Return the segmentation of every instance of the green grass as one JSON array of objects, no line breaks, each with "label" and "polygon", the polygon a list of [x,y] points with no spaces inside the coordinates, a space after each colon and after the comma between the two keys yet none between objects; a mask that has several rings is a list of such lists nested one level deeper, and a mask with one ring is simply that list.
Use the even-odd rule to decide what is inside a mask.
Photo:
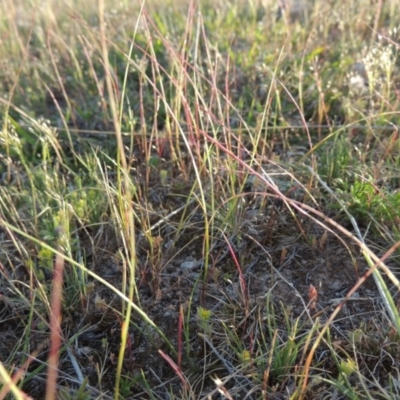
[{"label": "green grass", "polygon": [[399,88],[400,70],[397,2],[346,1],[333,5],[318,1],[303,14],[284,12],[279,19],[276,1],[174,2],[86,2],[70,1],[46,3],[6,0],[0,8],[0,398],[32,399],[196,399],[220,397],[236,399],[400,399],[398,367],[400,336],[398,263],[400,236]]}]

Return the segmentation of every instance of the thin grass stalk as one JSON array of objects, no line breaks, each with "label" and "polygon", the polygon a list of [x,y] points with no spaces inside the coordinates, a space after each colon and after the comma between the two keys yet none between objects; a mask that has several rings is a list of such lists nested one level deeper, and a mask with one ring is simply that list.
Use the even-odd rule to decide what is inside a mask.
[{"label": "thin grass stalk", "polygon": [[61,318],[63,282],[64,264],[64,260],[62,251],[60,248],[60,253],[56,255],[51,300],[50,327],[50,349],[48,361],[48,369],[46,385],[46,400],[55,400],[57,397],[57,388],[58,366],[61,343]]},{"label": "thin grass stalk", "polygon": [[[67,105],[67,109],[71,117],[75,127],[78,125],[75,119],[75,116],[71,102],[65,88],[64,81],[59,72],[59,69],[53,53],[51,42],[51,33],[49,32],[47,39],[47,46],[49,51],[50,57],[52,64],[58,83],[63,95],[63,99],[64,99]],[[74,153],[74,145],[71,137],[69,134],[68,125],[65,125],[68,136],[70,148]],[[59,115],[62,115],[61,111]]]},{"label": "thin grass stalk", "polygon": [[179,311],[178,328],[178,344],[177,342],[178,350],[177,349],[178,356],[177,354],[178,360],[177,358],[178,366],[178,367],[181,371],[182,365],[182,349],[183,345],[182,341],[183,337],[184,315],[184,313],[182,305],[181,303]]},{"label": "thin grass stalk", "polygon": [[224,233],[222,233],[223,236],[226,242],[229,249],[229,251],[233,259],[238,272],[241,291],[244,304],[245,317],[247,320],[248,314],[248,301],[247,290],[246,285],[241,267],[237,258],[234,250],[231,244],[228,239]]},{"label": "thin grass stalk", "polygon": [[196,397],[190,385],[190,384],[186,378],[183,374],[182,371],[170,357],[161,350],[157,350],[161,356],[170,366],[174,371],[180,380],[183,388],[188,392],[189,392],[192,399],[196,399]]},{"label": "thin grass stalk", "polygon": [[[36,298],[36,293],[33,289],[32,291],[32,295],[30,300],[31,306],[29,312],[29,314],[26,326],[31,328],[32,327],[32,323],[35,310]],[[25,334],[23,350],[28,354],[30,350],[30,334]],[[33,278],[31,275],[30,280],[30,286],[32,287],[33,282]]]},{"label": "thin grass stalk", "polygon": [[6,370],[1,362],[0,363],[0,377],[3,384],[4,385],[2,390],[0,393],[1,398],[5,398],[5,397],[8,393],[8,391],[11,391],[15,397],[16,400],[31,400],[32,398],[23,393],[17,386],[13,379],[10,376]]},{"label": "thin grass stalk", "polygon": [[275,348],[277,339],[278,331],[279,330],[275,329],[274,332],[271,342],[269,355],[267,363],[267,367],[263,374],[263,390],[264,394],[263,396],[264,400],[268,400],[268,393],[267,391],[268,387],[268,383],[272,365],[274,353],[273,349]]},{"label": "thin grass stalk", "polygon": [[11,378],[5,370],[2,363],[0,361],[0,378],[2,378],[3,386],[0,392],[0,400],[4,400],[10,390],[12,392],[16,400],[22,399],[25,400],[31,400],[32,398],[24,393],[23,391],[16,386],[17,382],[22,378],[23,378],[27,370],[30,365],[36,358],[39,352],[40,351],[36,350],[30,355],[24,363]]},{"label": "thin grass stalk", "polygon": [[[109,64],[109,59],[106,35],[106,30],[104,0],[99,0],[99,10],[100,34],[102,53],[105,71],[105,77],[115,131],[118,148],[118,157],[122,172],[122,181],[120,174],[120,167],[117,168],[118,174],[118,184],[121,216],[124,223],[125,221],[124,232],[127,237],[128,246],[127,255],[129,260],[128,264],[130,271],[129,278],[129,291],[126,311],[121,329],[121,343],[118,358],[117,369],[115,383],[115,400],[118,400],[120,395],[120,384],[125,351],[127,346],[128,334],[133,306],[133,301],[135,290],[136,251],[134,217],[131,204],[132,198],[129,174],[121,131],[122,105],[122,98],[118,104],[115,91],[112,84],[111,67]],[[125,78],[123,91],[125,93],[126,82]]]}]

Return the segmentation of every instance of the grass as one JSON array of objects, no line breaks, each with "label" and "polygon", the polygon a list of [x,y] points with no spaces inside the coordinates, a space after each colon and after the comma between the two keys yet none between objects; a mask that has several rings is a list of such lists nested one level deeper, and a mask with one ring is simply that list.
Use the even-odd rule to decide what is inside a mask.
[{"label": "grass", "polygon": [[289,8],[279,14],[276,2],[239,1],[123,2],[35,2],[7,0],[0,5],[0,178],[0,398],[11,399],[206,399],[400,399],[398,363],[400,336],[398,263],[400,238],[399,86],[400,74],[397,2],[346,1],[333,5],[317,1],[301,12]]}]

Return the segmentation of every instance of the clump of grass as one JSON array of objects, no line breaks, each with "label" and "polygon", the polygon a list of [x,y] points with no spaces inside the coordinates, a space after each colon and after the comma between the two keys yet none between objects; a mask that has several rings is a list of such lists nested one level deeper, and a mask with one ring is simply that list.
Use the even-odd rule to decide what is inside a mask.
[{"label": "clump of grass", "polygon": [[[7,329],[0,327],[0,395],[21,398],[101,398],[170,397],[190,399],[221,394],[227,398],[324,398],[327,393],[354,398],[370,397],[367,388],[383,398],[397,397],[396,372],[387,359],[397,360],[399,321],[394,292],[399,286],[388,262],[398,247],[396,187],[398,166],[397,103],[398,62],[394,7],[387,3],[367,4],[363,0],[335,5],[311,3],[303,19],[286,15],[276,21],[277,4],[230,3],[134,4],[69,4],[71,13],[56,12],[56,4],[28,6],[22,0],[15,5],[6,1],[0,22],[0,55],[6,67],[0,81],[1,97],[0,170],[1,176],[0,199],[0,300]],[[366,318],[377,323],[367,326],[360,322]],[[343,294],[337,283],[349,284]],[[384,335],[378,327],[387,326]]]}]

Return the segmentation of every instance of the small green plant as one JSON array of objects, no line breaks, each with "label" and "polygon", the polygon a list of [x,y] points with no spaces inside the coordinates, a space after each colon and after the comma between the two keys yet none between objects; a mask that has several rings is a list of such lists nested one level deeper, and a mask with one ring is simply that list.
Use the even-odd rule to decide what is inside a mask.
[{"label": "small green plant", "polygon": [[88,400],[92,398],[92,395],[87,387],[88,383],[88,378],[85,378],[84,380],[79,387],[78,390],[63,388],[59,391],[58,395],[60,400]]},{"label": "small green plant", "polygon": [[211,334],[212,330],[211,317],[212,319],[212,311],[204,308],[200,306],[197,310],[197,321],[199,326],[201,330],[207,334]]},{"label": "small green plant", "polygon": [[349,384],[349,379],[351,375],[357,371],[357,365],[355,361],[349,358],[346,360],[342,360],[340,361],[339,370],[338,383],[341,384],[345,384],[343,383]]},{"label": "small green plant", "polygon": [[389,191],[383,188],[379,188],[368,180],[356,180],[350,187],[347,203],[348,209],[354,216],[362,221],[367,222],[373,220],[380,224],[389,224],[395,228],[396,228],[400,219],[399,209],[400,203],[400,193]]},{"label": "small green plant", "polygon": [[126,399],[130,397],[132,393],[132,389],[136,383],[135,381],[136,380],[129,377],[121,378],[120,390],[120,394],[122,397],[122,398]]}]

